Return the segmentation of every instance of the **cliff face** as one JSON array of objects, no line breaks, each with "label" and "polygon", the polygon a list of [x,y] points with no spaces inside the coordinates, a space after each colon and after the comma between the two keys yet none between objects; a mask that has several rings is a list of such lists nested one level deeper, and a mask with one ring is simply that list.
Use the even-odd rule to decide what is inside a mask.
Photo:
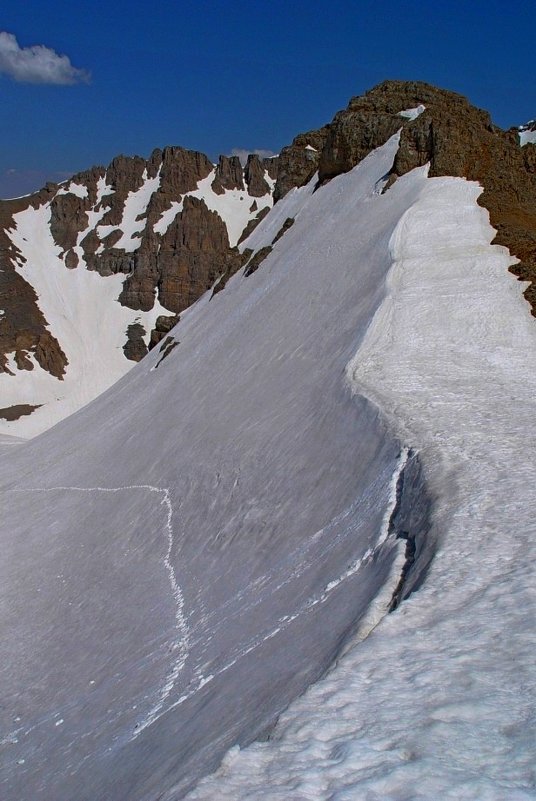
[{"label": "cliff face", "polygon": [[[191,304],[224,273],[233,273],[242,263],[236,244],[246,226],[253,228],[257,218],[271,206],[278,159],[261,160],[251,155],[244,170],[237,157],[221,157],[216,167],[203,154],[174,147],[154,151],[149,160],[119,156],[107,168],[96,167],[76,175],[62,186],[51,185],[27,198],[0,202],[0,304],[4,312],[0,320],[0,371],[10,374],[39,366],[61,381],[69,362],[48,318],[30,278],[32,255],[18,248],[14,232],[25,227],[26,215],[44,209],[54,254],[68,271],[85,270],[96,271],[104,279],[117,274],[125,276],[117,299],[123,307],[150,313],[158,302],[160,311],[169,311],[170,319]],[[139,360],[148,350],[151,331],[144,328],[145,320],[139,320],[124,331],[126,359]]]}]

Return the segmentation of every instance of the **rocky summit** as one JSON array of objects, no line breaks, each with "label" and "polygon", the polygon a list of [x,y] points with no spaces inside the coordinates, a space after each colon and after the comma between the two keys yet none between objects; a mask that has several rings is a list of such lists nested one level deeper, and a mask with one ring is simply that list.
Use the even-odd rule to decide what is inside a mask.
[{"label": "rocky summit", "polygon": [[[497,232],[495,242],[508,248],[519,260],[510,270],[528,284],[524,294],[536,314],[536,148],[532,123],[505,131],[493,124],[488,113],[472,106],[463,96],[419,82],[387,81],[354,99],[323,128],[299,135],[273,159],[250,155],[244,168],[236,157],[221,156],[215,165],[201,153],[173,146],[154,151],[149,158],[117,156],[108,167],[94,167],[59,185],[50,184],[31,196],[0,202],[0,377],[4,399],[0,413],[0,423],[8,433],[36,433],[93,398],[144,356],[179,319],[180,314],[212,287],[221,292],[230,277],[250,261],[249,274],[257,268],[273,243],[255,254],[247,240],[271,207],[291,191],[315,179],[320,185],[358,165],[363,158],[401,129],[400,145],[380,191],[387,192],[399,176],[428,163],[431,176],[454,176],[476,181],[485,189],[479,198]],[[20,408],[41,409],[33,418],[14,412]]]}]

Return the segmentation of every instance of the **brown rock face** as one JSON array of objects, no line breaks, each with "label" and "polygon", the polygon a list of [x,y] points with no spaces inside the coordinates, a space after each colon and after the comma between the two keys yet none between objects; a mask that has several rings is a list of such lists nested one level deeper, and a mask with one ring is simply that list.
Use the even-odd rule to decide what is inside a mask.
[{"label": "brown rock face", "polygon": [[213,191],[222,195],[225,189],[239,189],[244,190],[243,171],[238,156],[229,157],[220,155],[212,187]]},{"label": "brown rock face", "polygon": [[14,263],[21,255],[12,244],[7,231],[15,226],[13,215],[31,206],[37,207],[51,198],[59,188],[55,185],[48,185],[33,197],[0,202],[0,308],[5,312],[0,318],[0,372],[11,372],[7,366],[7,354],[15,353],[15,362],[19,369],[32,369],[33,365],[29,359],[29,354],[33,354],[38,363],[58,378],[63,377],[68,361],[58,342],[47,329],[47,322],[37,304],[37,296],[32,286],[15,270]]},{"label": "brown rock face", "polygon": [[[251,256],[251,251],[249,251],[251,258],[247,261],[244,276],[248,277],[257,271],[261,264],[272,251],[272,246],[268,245],[257,251]],[[248,250],[244,252],[248,254]]]},{"label": "brown rock face", "polygon": [[238,242],[240,244],[245,241],[261,221],[266,217],[270,210],[269,206],[264,208],[260,210],[256,216],[250,220],[243,232]]},{"label": "brown rock face", "polygon": [[47,329],[39,337],[37,344],[34,351],[36,360],[40,366],[58,379],[62,379],[65,372],[67,361],[66,357],[58,342]]},{"label": "brown rock face", "polygon": [[[504,131],[493,125],[488,113],[472,106],[461,96],[421,84],[404,84],[407,100],[419,97],[426,109],[417,119],[404,126],[399,149],[392,170],[393,176],[401,175],[414,167],[430,162],[430,176],[454,175],[479,182],[485,188],[478,202],[489,211],[491,223],[497,232],[494,242],[507,247],[521,261],[510,270],[522,279],[532,282],[524,293],[536,317],[536,146],[530,144],[521,149],[517,131]],[[387,98],[393,92],[400,92],[400,85],[395,82],[379,86],[375,92]]]},{"label": "brown rock face", "polygon": [[158,273],[158,289],[161,302],[165,307],[176,313],[180,313],[201,296],[214,282],[218,277],[241,263],[240,255],[237,250],[229,247],[227,228],[221,219],[215,212],[209,211],[204,201],[191,197],[185,197],[183,210],[176,218],[162,238],[157,267]]},{"label": "brown rock face", "polygon": [[270,188],[265,179],[265,166],[257,154],[249,154],[244,173],[249,192],[253,197],[262,197],[270,192]]},{"label": "brown rock face", "polygon": [[277,179],[279,167],[279,156],[273,156],[271,157],[266,157],[262,159],[262,164],[263,168],[267,171],[270,178],[275,181]]},{"label": "brown rock face", "polygon": [[137,322],[128,326],[127,333],[127,341],[123,347],[124,353],[127,359],[138,362],[147,354],[148,350],[147,346],[143,338],[146,332],[143,326]]},{"label": "brown rock face", "polygon": [[19,419],[23,416],[29,415],[38,408],[40,408],[40,405],[18,404],[8,407],[0,408],[0,418],[9,421],[14,421]]},{"label": "brown rock face", "polygon": [[300,187],[308,183],[318,169],[319,159],[328,134],[328,125],[316,131],[312,131],[304,134],[300,134],[295,138],[290,146],[283,148],[278,158],[277,173],[277,180],[274,192],[274,202],[278,201],[288,193],[293,187]]},{"label": "brown rock face", "polygon": [[180,320],[180,315],[160,315],[156,320],[155,327],[151,332],[149,347],[149,350],[153,349],[172,329]]},{"label": "brown rock face", "polygon": [[287,231],[291,228],[294,223],[294,218],[289,217],[285,219],[283,224],[272,241],[272,245],[275,245],[277,241],[282,238]]}]

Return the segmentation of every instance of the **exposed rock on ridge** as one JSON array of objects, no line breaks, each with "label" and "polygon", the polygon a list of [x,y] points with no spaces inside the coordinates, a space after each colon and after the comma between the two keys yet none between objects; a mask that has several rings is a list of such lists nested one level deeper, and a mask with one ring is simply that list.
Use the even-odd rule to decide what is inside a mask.
[{"label": "exposed rock on ridge", "polygon": [[[536,146],[527,135],[520,144],[520,131],[531,132],[536,122],[505,132],[493,124],[488,113],[474,107],[463,96],[418,82],[388,81],[355,98],[324,127],[298,136],[276,158],[262,159],[252,154],[243,169],[238,158],[222,156],[214,166],[205,155],[174,146],[154,151],[149,158],[119,156],[107,167],[96,167],[76,175],[62,186],[51,184],[29,198],[0,202],[0,345],[0,371],[12,376],[40,367],[61,380],[69,367],[63,344],[56,339],[40,307],[36,291],[25,278],[24,258],[10,237],[18,213],[50,205],[50,232],[66,271],[91,270],[104,278],[121,275],[122,290],[113,296],[124,306],[139,313],[120,326],[123,352],[129,360],[138,360],[167,334],[180,313],[212,286],[216,295],[242,265],[251,276],[271,248],[269,244],[256,253],[237,248],[268,212],[273,199],[277,201],[294,187],[304,186],[317,172],[319,185],[350,169],[401,129],[400,146],[383,191],[410,169],[429,163],[431,176],[454,175],[478,181],[484,189],[479,202],[488,209],[492,225],[497,229],[496,242],[506,246],[521,262],[510,269],[521,278],[531,282],[525,293],[536,315]],[[282,236],[291,223],[290,217],[280,231]],[[232,218],[226,218],[226,209],[232,205]]]},{"label": "exposed rock on ridge", "polygon": [[[455,176],[477,181],[485,188],[478,202],[489,210],[491,223],[498,231],[494,242],[506,246],[521,262],[510,269],[522,279],[532,283],[524,293],[536,316],[536,145],[530,143],[521,148],[517,129],[504,131],[493,124],[488,113],[473,106],[461,95],[420,82],[386,81],[363,95],[352,98],[347,108],[337,113],[331,123],[317,131],[297,136],[291,146],[283,150],[280,157],[279,174],[274,196],[277,200],[294,186],[301,186],[309,180],[318,168],[320,184],[353,168],[371,151],[385,143],[387,139],[402,128],[400,146],[391,171],[387,187],[399,176],[418,166],[430,163],[430,176]],[[426,108],[414,118],[401,116],[402,112],[422,106]],[[319,154],[305,148],[307,143],[315,146]]]}]

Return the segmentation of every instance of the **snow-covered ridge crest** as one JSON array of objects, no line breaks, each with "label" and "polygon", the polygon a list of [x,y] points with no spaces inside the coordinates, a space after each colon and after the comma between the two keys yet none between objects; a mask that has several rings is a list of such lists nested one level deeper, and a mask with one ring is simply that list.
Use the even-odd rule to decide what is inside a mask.
[{"label": "snow-covered ridge crest", "polygon": [[285,712],[269,742],[231,750],[218,773],[204,781],[187,798],[197,801],[287,797],[342,798],[469,798],[528,801],[533,795],[533,754],[527,709],[536,695],[536,679],[532,655],[536,609],[531,566],[536,562],[536,500],[525,489],[536,482],[534,420],[536,391],[536,332],[517,280],[506,271],[514,260],[505,248],[489,245],[494,236],[486,211],[476,203],[482,188],[459,178],[427,178],[426,167],[403,176],[388,192],[400,192],[411,183],[418,192],[389,239],[392,266],[386,284],[387,293],[346,371],[350,388],[370,399],[402,439],[419,447],[426,479],[435,498],[433,528],[442,543],[424,586],[342,659],[334,669]]},{"label": "snow-covered ridge crest", "polygon": [[[21,787],[46,786],[54,798],[89,800],[121,793],[131,801],[189,789],[237,741],[248,742],[270,725],[285,706],[327,668],[391,576],[404,545],[384,532],[393,507],[393,472],[399,470],[399,444],[380,423],[371,405],[349,395],[343,371],[381,298],[381,280],[390,265],[385,245],[415,192],[376,194],[377,182],[391,166],[398,144],[397,136],[351,171],[312,193],[295,193],[301,204],[293,225],[254,275],[235,274],[223,292],[192,307],[180,322],[179,344],[156,372],[150,369],[162,355],[155,352],[88,407],[0,462],[3,487],[50,489],[54,505],[53,524],[40,492],[11,493],[0,525],[14,563],[35,581],[30,588],[10,571],[0,583],[18,633],[13,661],[0,666],[11,717],[23,717],[25,738],[10,745],[8,768],[12,801],[19,801]],[[157,494],[139,491],[81,492],[69,488],[143,487],[167,488],[176,511],[169,560],[181,589],[189,634],[188,659],[175,682],[177,612],[162,561],[166,554],[162,532],[165,515]],[[46,596],[47,626],[36,631],[32,603],[38,606]],[[53,742],[32,726],[37,719],[54,731]],[[29,704],[26,689],[38,675],[38,697]],[[65,629],[63,613],[73,603],[72,627]],[[25,681],[10,665],[25,663]],[[73,765],[69,772],[56,769],[59,760]],[[39,660],[26,659],[30,649],[41,654]],[[55,732],[54,714],[65,722]],[[66,596],[60,571],[70,583]]]}]

